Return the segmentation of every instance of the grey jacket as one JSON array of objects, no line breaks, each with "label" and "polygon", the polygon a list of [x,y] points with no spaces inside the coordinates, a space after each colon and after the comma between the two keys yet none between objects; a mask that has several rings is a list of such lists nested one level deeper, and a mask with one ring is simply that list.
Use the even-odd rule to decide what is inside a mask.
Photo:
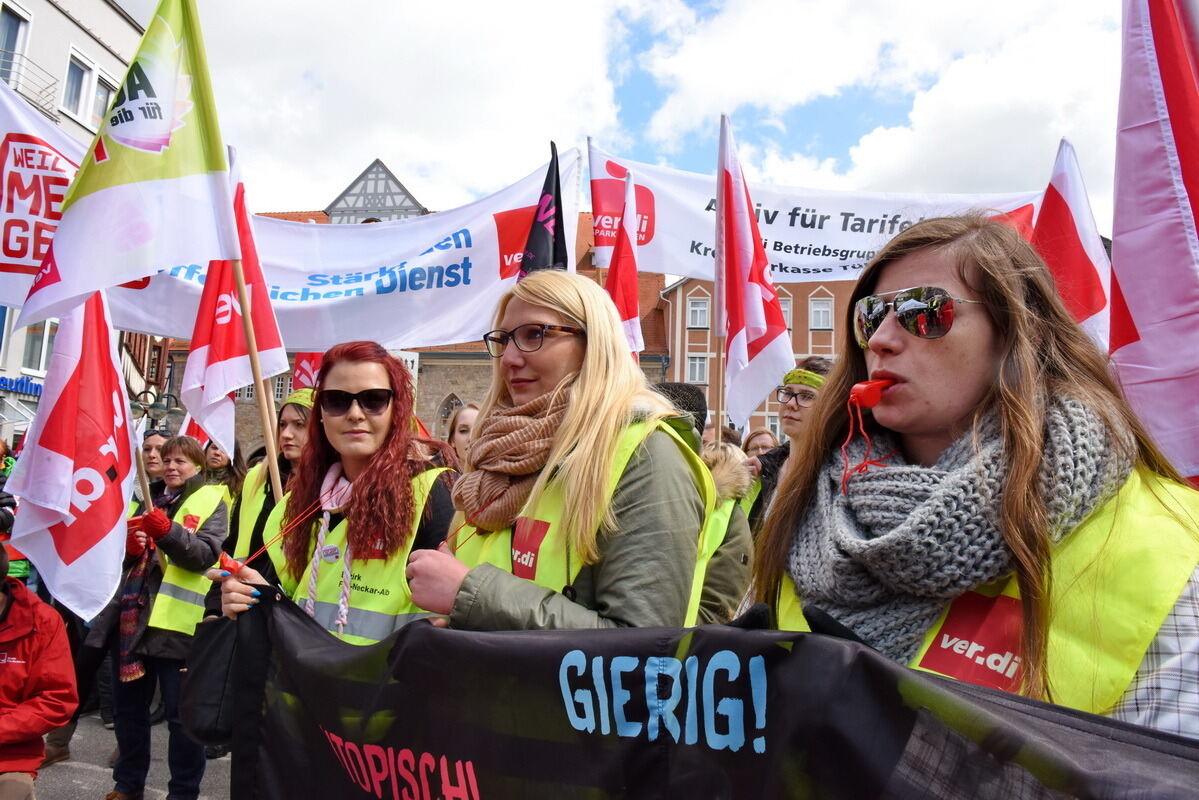
[{"label": "grey jacket", "polygon": [[704,513],[702,499],[686,460],[673,439],[663,431],[654,431],[634,453],[614,492],[612,508],[616,524],[612,532],[598,537],[599,561],[582,568],[573,584],[574,599],[486,564],[474,567],[465,578],[454,601],[450,619],[451,627],[474,630],[511,630],[681,626],[688,605],[700,531]]},{"label": "grey jacket", "polygon": [[[203,572],[214,564],[219,556],[221,545],[227,533],[229,519],[225,504],[219,503],[216,509],[194,533],[190,533],[177,522],[173,522],[170,531],[156,542],[147,573],[148,601],[139,614],[133,649],[136,654],[162,658],[185,659],[192,637],[175,631],[148,628],[148,623],[163,576],[163,568],[159,553],[165,553],[172,563],[189,570]],[[118,631],[120,608],[120,598],[125,589],[126,573],[114,597],[97,617],[88,634],[86,644],[92,647],[105,647],[111,644]],[[172,516],[195,489],[204,485],[202,475],[188,481],[185,492],[163,511]]]}]

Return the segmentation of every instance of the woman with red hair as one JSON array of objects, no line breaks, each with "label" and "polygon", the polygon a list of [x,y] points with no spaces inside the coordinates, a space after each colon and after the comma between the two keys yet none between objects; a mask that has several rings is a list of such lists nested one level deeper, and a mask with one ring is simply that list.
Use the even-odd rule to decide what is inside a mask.
[{"label": "woman with red hair", "polygon": [[[427,457],[426,447],[447,454],[447,444],[417,437],[412,431],[413,392],[410,372],[376,342],[359,341],[336,345],[325,354],[317,380],[315,408],[308,421],[308,439],[286,496],[269,517],[262,537],[268,542],[282,529],[291,531],[270,550],[283,590],[329,631],[349,643],[370,645],[411,620],[429,615],[413,605],[404,570],[411,551],[436,548],[445,538],[454,512],[449,491],[449,469],[436,467]],[[233,617],[256,604],[258,591],[250,585],[266,583],[257,571],[243,566],[236,576],[212,573],[222,580],[222,611]]]}]

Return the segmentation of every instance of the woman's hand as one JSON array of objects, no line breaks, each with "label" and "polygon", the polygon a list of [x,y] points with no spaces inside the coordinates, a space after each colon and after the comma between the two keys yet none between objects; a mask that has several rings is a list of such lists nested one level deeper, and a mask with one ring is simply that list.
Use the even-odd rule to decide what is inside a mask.
[{"label": "woman's hand", "polygon": [[259,591],[248,583],[266,584],[265,579],[254,569],[243,566],[235,576],[221,569],[209,569],[204,575],[212,580],[221,582],[221,602],[222,614],[231,619],[236,619],[238,614],[247,610],[257,604]]},{"label": "woman's hand", "polygon": [[761,463],[757,457],[752,457],[743,462],[746,467],[755,478],[761,475]]},{"label": "woman's hand", "polygon": [[450,615],[455,598],[470,568],[454,556],[447,543],[443,542],[436,551],[425,549],[413,551],[409,558],[406,573],[413,603],[420,608],[439,614]]}]

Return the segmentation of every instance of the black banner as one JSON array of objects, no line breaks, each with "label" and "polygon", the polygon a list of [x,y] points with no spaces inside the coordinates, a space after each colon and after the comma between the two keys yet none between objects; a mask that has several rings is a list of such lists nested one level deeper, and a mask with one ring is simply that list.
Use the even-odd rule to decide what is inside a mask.
[{"label": "black banner", "polygon": [[411,624],[377,646],[357,647],[336,641],[292,603],[264,597],[263,607],[242,615],[238,641],[262,644],[254,653],[242,646],[237,671],[251,690],[267,665],[261,717],[242,693],[234,735],[233,799],[368,798],[399,800],[490,800],[497,798],[1023,797],[1192,797],[1199,768],[1199,744],[1096,717],[908,670],[857,644],[825,636],[711,626],[695,629],[475,633]]}]

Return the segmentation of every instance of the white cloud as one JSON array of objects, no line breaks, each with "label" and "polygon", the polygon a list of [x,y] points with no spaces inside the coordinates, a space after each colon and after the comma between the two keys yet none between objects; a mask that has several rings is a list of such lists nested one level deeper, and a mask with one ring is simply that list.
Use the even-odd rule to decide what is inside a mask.
[{"label": "white cloud", "polygon": [[564,149],[578,144],[587,133],[618,140],[615,91],[606,69],[612,34],[612,7],[603,3],[574,6],[569,21],[562,18],[559,5],[535,2],[418,4],[348,2],[332,6],[278,1],[245,3],[224,0],[203,5],[206,44],[225,141],[238,147],[251,203],[256,210],[323,209],[373,158],[380,157],[420,201],[434,210],[460,205],[520,178],[546,160],[551,137]]},{"label": "white cloud", "polygon": [[763,124],[756,132],[763,146],[741,149],[748,174],[777,184],[898,191],[977,192],[1031,189],[1046,184],[1059,137],[1067,136],[1077,148],[1101,230],[1110,230],[1112,172],[1120,59],[1118,9],[1082,0],[993,3],[932,0],[915,5],[878,1],[853,3],[730,0],[711,16],[655,47],[643,64],[670,93],[651,121],[648,136],[669,152],[681,147],[686,137],[708,127],[718,112],[752,108],[774,118],[818,97],[831,97],[848,88],[906,92],[915,97],[905,125],[873,130],[849,149],[848,164],[812,158]]}]

